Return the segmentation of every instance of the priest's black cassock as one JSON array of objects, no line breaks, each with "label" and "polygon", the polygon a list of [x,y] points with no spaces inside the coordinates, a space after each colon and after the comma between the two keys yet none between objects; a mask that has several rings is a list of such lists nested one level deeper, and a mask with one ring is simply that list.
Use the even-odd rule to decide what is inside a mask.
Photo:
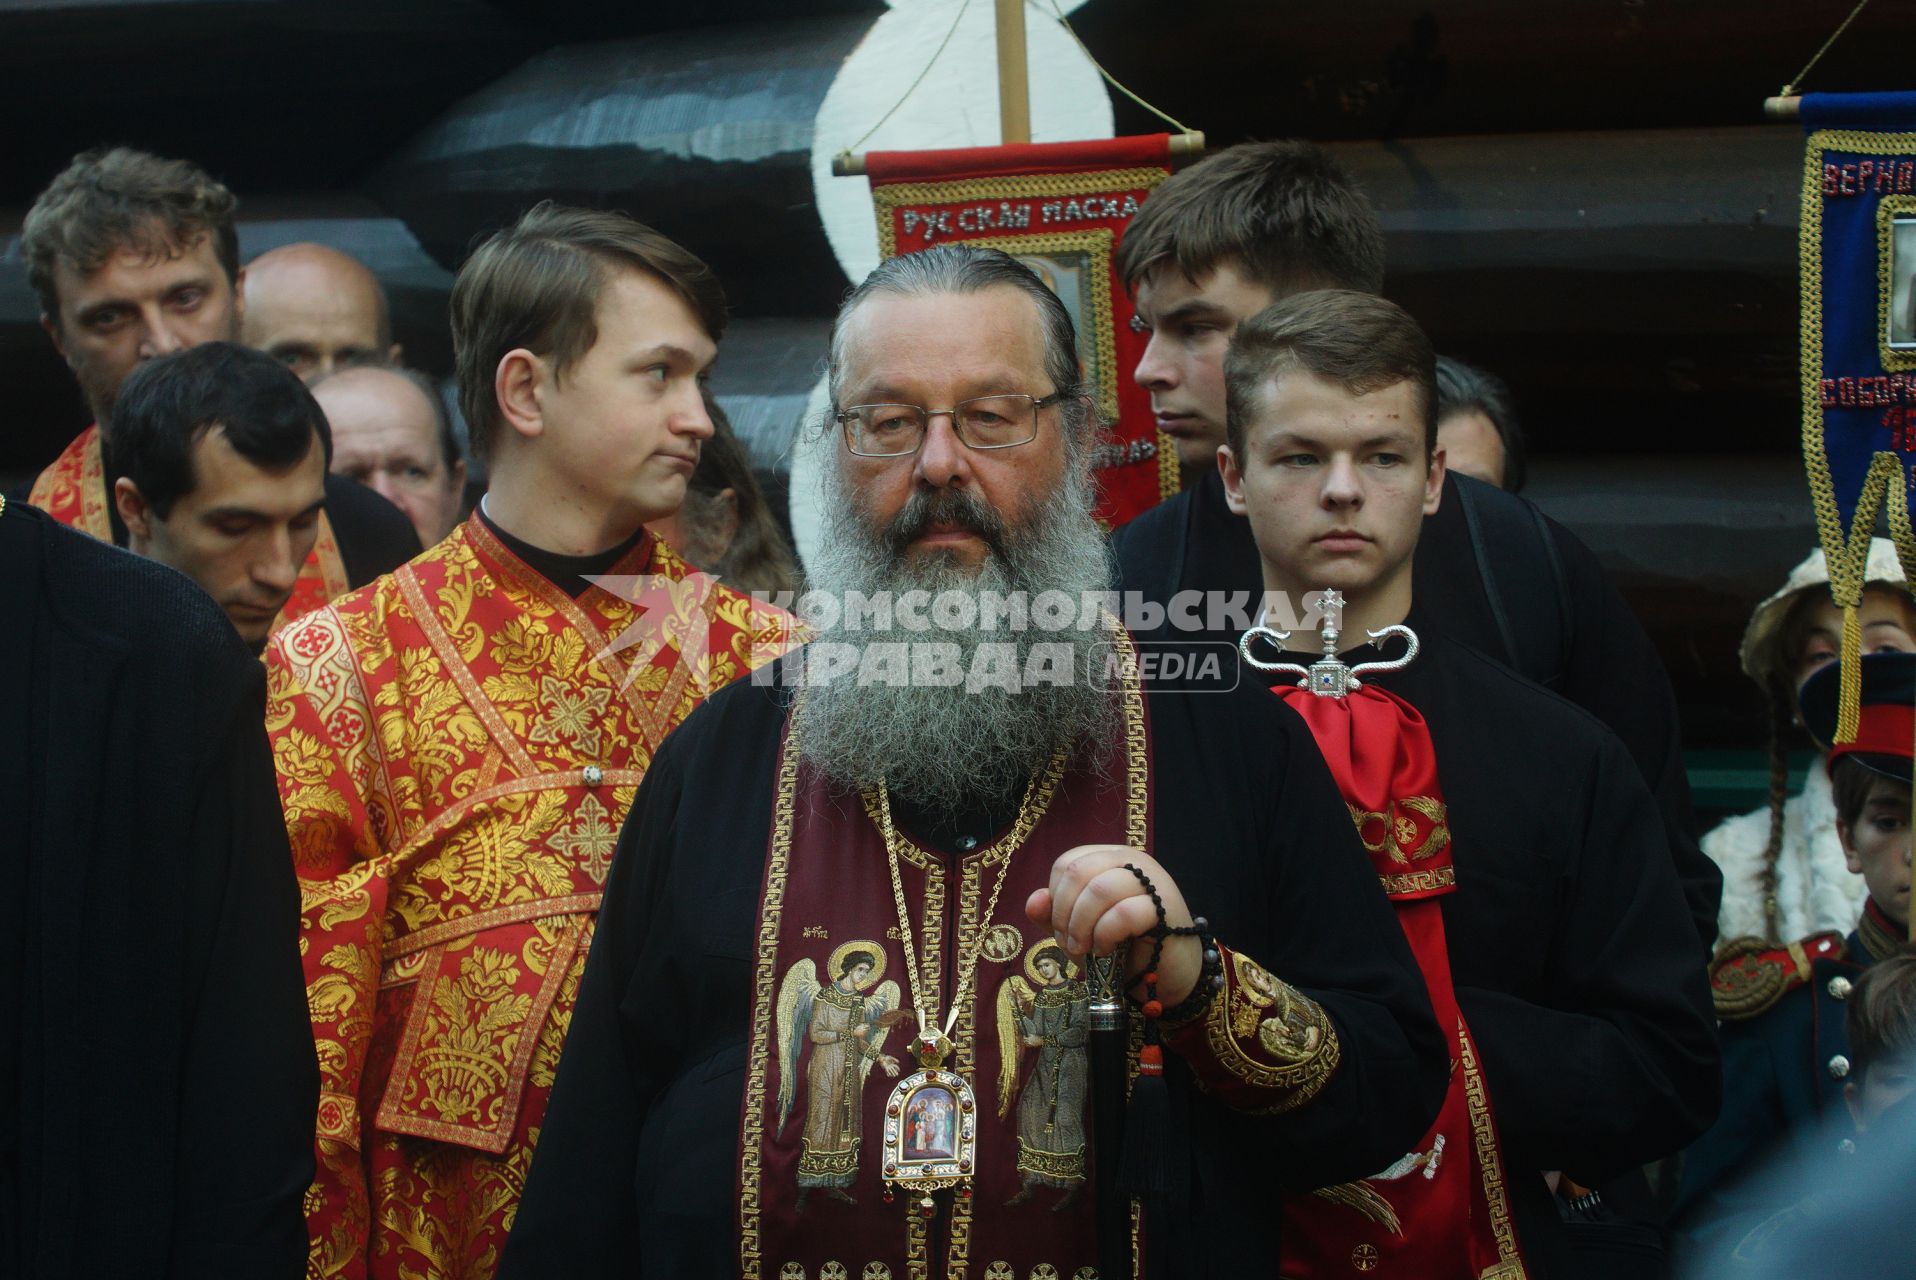
[{"label": "priest's black cassock", "polygon": [[[870,1066],[836,1175],[819,1155],[818,1091],[842,1099],[848,1078],[807,1074],[839,1032],[779,1038],[795,966],[809,1007],[865,1008],[861,1045],[905,1058],[905,1030],[892,1033],[858,999],[912,1005],[885,850],[867,806],[812,779],[785,739],[790,691],[741,681],[716,695],[665,742],[640,788],[621,837],[544,1131],[502,1265],[504,1277],[941,1276],[961,1264],[972,1277],[1074,1273],[1099,1261],[1086,1238],[1096,1192],[1068,1149],[1045,1154],[1042,1128],[1076,1119],[1069,1071],[1040,1077],[989,1023],[1010,993],[1051,994],[1055,1013],[1083,993],[1045,957],[1052,937],[1023,918],[1023,902],[1062,851],[1081,841],[1143,839],[1224,946],[1227,987],[1198,1020],[1170,1034],[1166,1069],[1173,1139],[1163,1150],[1192,1180],[1187,1208],[1143,1217],[1142,1243],[1152,1277],[1268,1274],[1273,1256],[1273,1190],[1336,1183],[1377,1171],[1402,1155],[1432,1118],[1445,1087],[1447,1055],[1407,947],[1375,882],[1348,815],[1301,719],[1259,687],[1211,694],[1135,693],[1105,776],[1067,769],[1048,812],[1014,856],[975,979],[976,1016],[958,1027],[959,1067],[975,1084],[981,1123],[976,1194],[962,1209],[948,1198],[922,1233],[923,1255],[907,1261],[908,1208],[879,1198],[883,1110],[893,1079]],[[913,852],[903,875],[918,948],[980,919],[989,862],[1019,806],[1017,798],[962,819],[926,822],[900,796],[899,818]],[[944,945],[934,966],[942,1001],[957,985],[955,946]],[[1017,1087],[1051,1080],[1050,1112],[1031,1106]]]},{"label": "priest's black cassock", "polygon": [[[1711,1124],[1721,1101],[1720,1058],[1705,970],[1697,964],[1683,890],[1669,862],[1659,810],[1622,745],[1594,716],[1452,639],[1420,600],[1406,621],[1421,642],[1410,667],[1363,677],[1411,706],[1427,725],[1445,803],[1456,888],[1439,899],[1457,1002],[1482,1059],[1520,1242],[1533,1278],[1589,1274],[1591,1243],[1603,1244],[1601,1231],[1569,1239],[1542,1174],[1553,1169],[1591,1187],[1682,1149]],[[1402,655],[1400,640],[1348,649],[1339,656],[1352,666]],[[1320,654],[1258,649],[1258,656],[1308,667]]]},{"label": "priest's black cassock", "polygon": [[[1467,476],[1449,472],[1438,512],[1425,519],[1414,559],[1415,595],[1425,614],[1439,622],[1453,638],[1494,658],[1592,712],[1622,740],[1657,799],[1673,861],[1699,938],[1698,959],[1707,958],[1715,938],[1722,874],[1698,846],[1682,762],[1676,705],[1667,674],[1651,643],[1588,547],[1526,500]],[[1230,593],[1255,600],[1263,587],[1260,557],[1247,520],[1228,510],[1221,478],[1214,467],[1178,496],[1140,515],[1111,535],[1122,588],[1161,603],[1184,591]],[[1236,642],[1237,633],[1220,631],[1180,637],[1166,631],[1141,638]]]},{"label": "priest's black cassock", "polygon": [[9,823],[0,856],[0,1277],[301,1276],[307,1253],[302,1198],[313,1176],[312,1132],[319,1085],[298,952],[298,895],[264,729],[264,674],[216,605],[186,576],[68,529],[27,504],[0,505],[0,808]]}]

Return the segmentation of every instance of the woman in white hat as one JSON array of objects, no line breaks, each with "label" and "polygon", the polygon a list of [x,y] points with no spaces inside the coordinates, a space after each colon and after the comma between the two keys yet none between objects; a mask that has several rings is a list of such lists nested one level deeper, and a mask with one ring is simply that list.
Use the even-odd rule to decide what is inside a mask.
[{"label": "woman in white hat", "polygon": [[[1798,565],[1780,590],[1756,607],[1739,650],[1742,668],[1765,691],[1770,710],[1768,807],[1725,820],[1703,838],[1701,847],[1721,868],[1725,882],[1719,916],[1719,942],[1752,935],[1780,945],[1824,930],[1849,931],[1859,914],[1865,890],[1860,877],[1848,871],[1835,827],[1836,816],[1826,770],[1810,768],[1801,794],[1787,798],[1786,745],[1799,718],[1796,692],[1813,672],[1838,658],[1843,615],[1829,594],[1826,559],[1820,548]],[[1916,610],[1891,541],[1875,537],[1866,563],[1867,584],[1859,610],[1865,652],[1916,651]]]}]

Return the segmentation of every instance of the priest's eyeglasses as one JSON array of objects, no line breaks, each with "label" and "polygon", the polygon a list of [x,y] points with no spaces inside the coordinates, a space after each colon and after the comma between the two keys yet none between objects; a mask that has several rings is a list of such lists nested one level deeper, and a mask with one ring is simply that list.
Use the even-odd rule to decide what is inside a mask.
[{"label": "priest's eyeglasses", "polygon": [[864,457],[893,457],[913,454],[922,446],[932,417],[950,415],[957,437],[972,450],[1002,449],[1028,443],[1037,436],[1039,410],[1063,400],[1063,391],[1040,397],[1021,394],[990,395],[961,401],[950,410],[929,410],[917,405],[881,403],[851,406],[835,414],[835,420],[842,426],[850,453]]}]

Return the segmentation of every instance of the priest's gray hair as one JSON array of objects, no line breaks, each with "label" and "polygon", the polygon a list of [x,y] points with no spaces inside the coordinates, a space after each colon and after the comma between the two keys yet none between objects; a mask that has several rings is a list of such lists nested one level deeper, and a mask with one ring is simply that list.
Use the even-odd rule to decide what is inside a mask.
[{"label": "priest's gray hair", "polygon": [[876,294],[910,297],[976,293],[995,287],[1011,287],[1029,296],[1038,308],[1045,341],[1044,367],[1055,391],[1061,393],[1063,435],[1071,462],[1080,462],[1098,425],[1092,402],[1082,381],[1075,331],[1069,312],[1054,292],[1026,265],[1001,251],[968,244],[949,244],[886,259],[847,294],[835,318],[830,342],[827,374],[832,413],[841,410],[840,391],[845,359],[847,321],[862,303]]}]

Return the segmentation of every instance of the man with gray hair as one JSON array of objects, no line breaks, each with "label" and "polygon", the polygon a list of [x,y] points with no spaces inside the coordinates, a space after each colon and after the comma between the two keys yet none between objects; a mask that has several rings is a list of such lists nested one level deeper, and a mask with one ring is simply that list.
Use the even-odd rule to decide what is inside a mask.
[{"label": "man with gray hair", "polygon": [[313,394],[325,413],[333,434],[332,471],[366,485],[403,511],[411,521],[424,548],[438,545],[460,521],[467,467],[438,389],[423,375],[413,370],[378,366],[348,367],[313,384]]},{"label": "man with gray hair", "polygon": [[1500,377],[1454,358],[1439,356],[1436,363],[1439,445],[1445,451],[1449,470],[1469,475],[1514,494],[1522,489],[1526,476],[1524,437],[1510,389]]},{"label": "man with gray hair", "polygon": [[708,701],[656,754],[621,836],[540,1146],[501,1269],[507,1277],[742,1274],[747,1276],[1084,1275],[1212,1276],[1267,1269],[1272,1191],[1357,1178],[1400,1157],[1434,1112],[1448,1066],[1442,1037],[1303,720],[1258,689],[1196,695],[1142,685],[1137,647],[1100,604],[1107,575],[1089,502],[1088,453],[1097,420],[1079,383],[1070,318],[1030,271],[997,251],[954,245],[884,262],[843,304],[832,337],[828,549],[813,567],[813,644]]}]

